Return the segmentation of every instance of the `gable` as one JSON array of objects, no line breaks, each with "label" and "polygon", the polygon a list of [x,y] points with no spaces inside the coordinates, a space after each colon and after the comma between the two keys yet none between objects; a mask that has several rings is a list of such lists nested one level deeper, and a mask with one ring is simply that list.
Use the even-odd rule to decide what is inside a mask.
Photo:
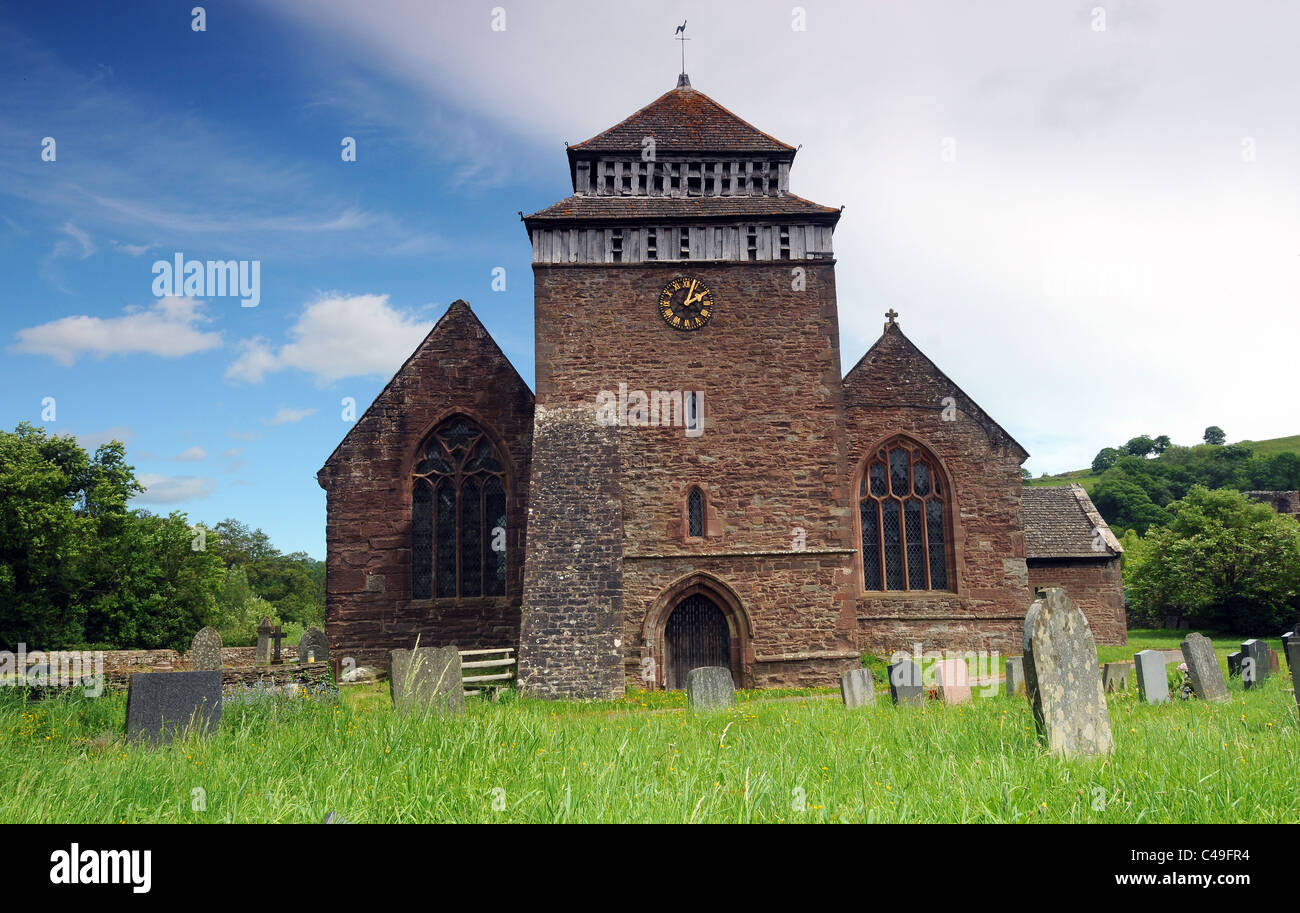
[{"label": "gable", "polygon": [[[1021,510],[1028,558],[1080,558],[1109,559],[1122,553],[1123,549],[1081,486],[1076,483],[1068,487],[1027,487],[1022,491]],[[1099,531],[1103,549],[1096,549],[1092,546]]]},{"label": "gable", "polygon": [[1017,453],[1021,462],[1030,456],[1026,450],[909,340],[896,324],[889,324],[880,338],[842,379],[846,410],[858,406],[908,406],[939,411],[944,408],[943,399],[952,397],[956,409],[979,426],[993,444],[1009,447]]},{"label": "gable", "polygon": [[472,410],[473,404],[487,399],[513,403],[531,415],[534,395],[465,301],[459,299],[453,303],[345,435],[317,474],[318,483],[328,490],[339,464],[357,451],[368,460],[376,451],[375,441],[382,437],[402,437],[423,432],[429,420],[425,404],[438,400]]}]

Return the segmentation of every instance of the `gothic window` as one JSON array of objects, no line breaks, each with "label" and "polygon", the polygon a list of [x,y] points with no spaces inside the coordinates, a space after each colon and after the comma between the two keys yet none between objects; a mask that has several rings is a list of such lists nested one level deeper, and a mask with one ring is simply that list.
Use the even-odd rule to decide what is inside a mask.
[{"label": "gothic window", "polygon": [[881,447],[866,463],[857,500],[862,549],[865,590],[949,590],[950,557],[952,553],[948,489],[936,460],[927,450],[905,438],[895,438]]},{"label": "gothic window", "polygon": [[688,537],[697,538],[704,536],[705,522],[705,505],[703,493],[698,487],[692,487],[687,497]]},{"label": "gothic window", "polygon": [[439,425],[424,446],[422,455],[412,474],[412,593],[414,599],[505,596],[506,568],[505,534],[506,526],[506,481],[504,461],[485,433],[468,417],[454,416]]}]

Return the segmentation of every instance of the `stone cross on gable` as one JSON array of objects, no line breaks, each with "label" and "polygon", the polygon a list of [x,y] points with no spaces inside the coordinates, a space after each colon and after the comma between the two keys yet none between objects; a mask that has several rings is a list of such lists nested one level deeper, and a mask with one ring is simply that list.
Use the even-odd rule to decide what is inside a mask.
[{"label": "stone cross on gable", "polygon": [[896,318],[900,315],[892,308],[885,313],[887,320],[886,328],[887,327],[896,325]]}]

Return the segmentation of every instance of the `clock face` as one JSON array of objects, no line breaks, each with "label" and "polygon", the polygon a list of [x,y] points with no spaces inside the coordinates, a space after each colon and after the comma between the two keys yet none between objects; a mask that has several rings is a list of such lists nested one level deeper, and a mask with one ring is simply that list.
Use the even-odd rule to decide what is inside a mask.
[{"label": "clock face", "polygon": [[659,311],[665,322],[676,329],[687,331],[696,330],[707,324],[711,318],[715,303],[711,290],[699,279],[687,277],[673,279],[661,292],[658,299]]}]

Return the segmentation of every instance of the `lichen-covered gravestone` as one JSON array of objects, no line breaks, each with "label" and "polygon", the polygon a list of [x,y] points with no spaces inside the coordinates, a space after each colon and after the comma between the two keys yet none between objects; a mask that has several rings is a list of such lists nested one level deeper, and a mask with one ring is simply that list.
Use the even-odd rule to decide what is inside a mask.
[{"label": "lichen-covered gravestone", "polygon": [[1140,698],[1148,704],[1157,704],[1169,701],[1170,697],[1168,685],[1165,657],[1161,651],[1148,649],[1134,654],[1134,662]]},{"label": "lichen-covered gravestone", "polygon": [[842,674],[840,680],[842,699],[845,707],[851,709],[875,703],[874,681],[870,672],[862,668],[856,668]]},{"label": "lichen-covered gravestone", "polygon": [[910,660],[904,659],[888,666],[889,680],[891,698],[895,704],[925,704],[926,696],[920,668]]},{"label": "lichen-covered gravestone", "polygon": [[191,661],[192,669],[198,671],[207,671],[218,670],[222,669],[221,650],[223,642],[218,631],[210,627],[204,627],[194,636],[191,646]]},{"label": "lichen-covered gravestone", "polygon": [[971,696],[968,667],[963,659],[955,658],[940,661],[935,667],[939,688],[940,697],[946,704],[962,704],[970,702]]},{"label": "lichen-covered gravestone", "polygon": [[328,641],[324,632],[318,628],[312,627],[306,630],[297,647],[298,663],[329,663],[329,652]]},{"label": "lichen-covered gravestone", "polygon": [[429,710],[439,713],[459,714],[465,711],[460,654],[454,645],[440,648],[418,647],[412,650],[401,649],[390,652],[390,693],[394,707],[401,712],[413,710]]},{"label": "lichen-covered gravestone", "polygon": [[1103,691],[1107,693],[1128,691],[1130,671],[1132,667],[1128,662],[1113,662],[1104,664],[1102,673]]},{"label": "lichen-covered gravestone", "polygon": [[721,666],[697,667],[689,671],[687,677],[687,696],[688,704],[693,710],[703,711],[727,708],[734,705],[734,687],[730,670]]},{"label": "lichen-covered gravestone", "polygon": [[1193,690],[1199,698],[1212,702],[1221,702],[1229,700],[1228,692],[1210,639],[1198,633],[1192,633],[1180,644]]},{"label": "lichen-covered gravestone", "polygon": [[1005,692],[1007,696],[1013,697],[1025,693],[1026,689],[1023,657],[1013,657],[1006,660],[1005,669]]},{"label": "lichen-covered gravestone", "polygon": [[128,740],[144,739],[155,745],[169,742],[179,734],[191,728],[204,734],[214,733],[220,721],[222,712],[222,675],[220,670],[138,673],[131,676],[128,687],[126,732]]},{"label": "lichen-covered gravestone", "polygon": [[1032,605],[1025,620],[1024,655],[1027,690],[1039,735],[1053,755],[1060,756],[1109,754],[1114,747],[1106,704],[1098,669],[1098,658],[1094,638],[1085,615],[1060,587],[1051,587]]}]

